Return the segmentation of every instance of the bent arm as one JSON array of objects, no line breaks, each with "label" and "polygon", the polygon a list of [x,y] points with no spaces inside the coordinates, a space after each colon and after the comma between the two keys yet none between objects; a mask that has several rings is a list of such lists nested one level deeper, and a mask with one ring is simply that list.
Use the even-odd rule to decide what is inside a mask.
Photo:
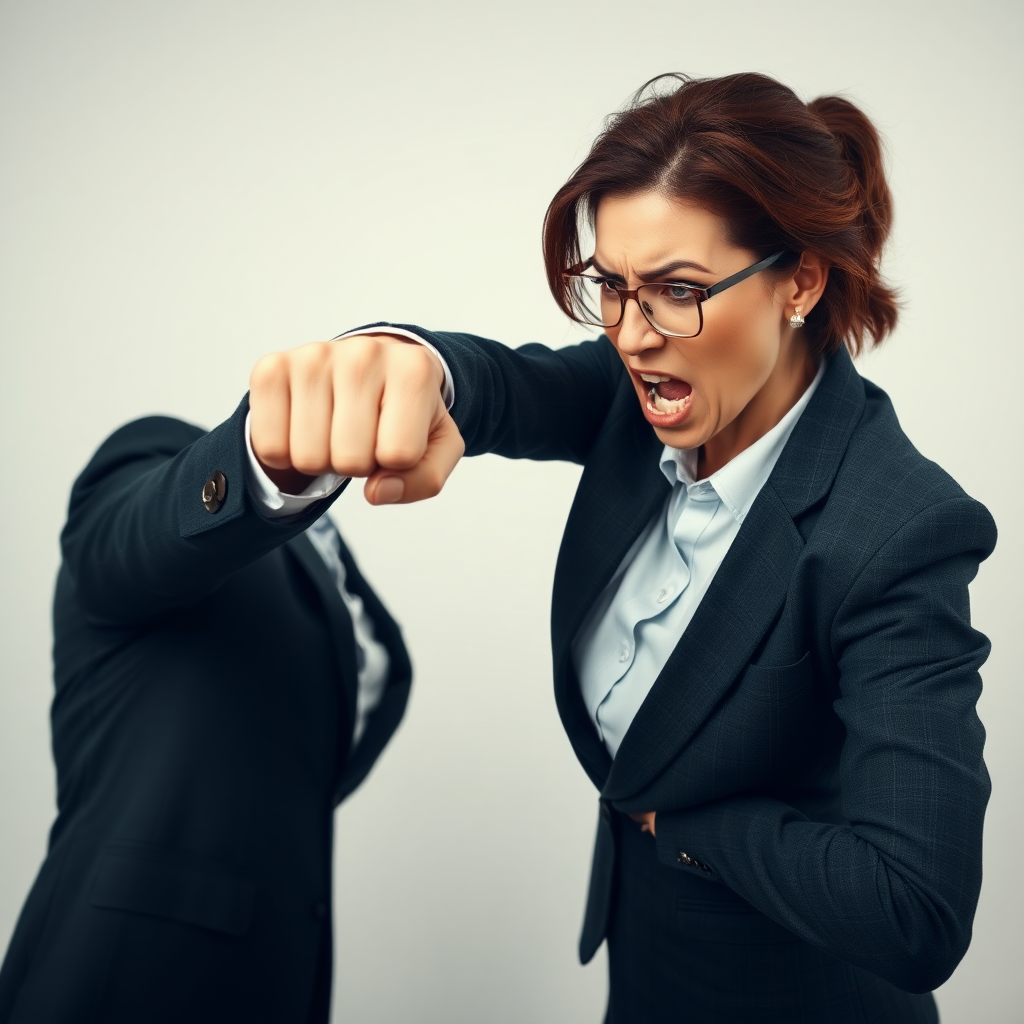
[{"label": "bent arm", "polygon": [[[341,489],[288,519],[271,519],[254,502],[246,483],[248,455],[245,436],[248,395],[229,419],[206,434],[180,421],[155,416],[127,424],[104,442],[73,486],[66,525],[61,536],[62,554],[85,613],[96,621],[125,624],[140,622],[193,602],[213,591],[227,575],[255,560],[306,529],[338,495]],[[203,501],[203,489],[216,470],[224,474],[226,489],[221,503]]]},{"label": "bent arm", "polygon": [[625,371],[611,343],[605,337],[555,350],[536,343],[513,349],[499,343],[467,334],[430,331],[410,325],[375,324],[357,329],[366,333],[394,327],[423,339],[441,355],[451,373],[454,386],[454,402],[449,410],[466,444],[466,455],[493,453],[507,457],[584,462],[601,428]]},{"label": "bent arm", "polygon": [[981,884],[982,822],[991,784],[982,759],[984,731],[974,709],[982,687],[978,671],[988,654],[990,643],[970,626],[968,585],[996,541],[994,524],[982,506],[964,497],[924,510],[892,537],[863,569],[833,623],[832,644],[840,671],[841,697],[834,706],[847,731],[839,767],[846,826],[815,822],[779,800],[756,795],[719,801],[690,810],[657,814],[657,842],[660,859],[684,870],[680,852],[701,863],[761,911],[807,941],[908,991],[927,992],[947,980],[967,949]]}]

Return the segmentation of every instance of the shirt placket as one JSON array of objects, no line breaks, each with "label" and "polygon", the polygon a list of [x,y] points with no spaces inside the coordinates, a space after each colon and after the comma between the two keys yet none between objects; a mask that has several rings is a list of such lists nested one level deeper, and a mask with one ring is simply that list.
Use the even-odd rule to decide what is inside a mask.
[{"label": "shirt placket", "polygon": [[606,739],[610,722],[618,718],[613,708],[619,701],[615,689],[628,684],[628,678],[636,666],[638,653],[637,632],[642,625],[666,613],[685,592],[693,577],[693,559],[696,546],[710,524],[720,504],[719,498],[712,485],[706,482],[687,485],[680,481],[669,505],[665,525],[652,568],[661,569],[660,573],[644,572],[643,576],[653,576],[658,582],[622,604],[616,615],[617,657],[609,657],[602,666],[605,677],[595,716],[602,739]]}]

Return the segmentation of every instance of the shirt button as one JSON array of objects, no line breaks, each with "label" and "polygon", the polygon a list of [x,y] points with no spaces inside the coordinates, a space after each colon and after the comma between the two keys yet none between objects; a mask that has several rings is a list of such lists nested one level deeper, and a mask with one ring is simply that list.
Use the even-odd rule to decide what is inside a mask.
[{"label": "shirt button", "polygon": [[620,654],[619,660],[623,663],[629,659],[630,654],[630,650],[628,646],[624,647]]},{"label": "shirt button", "polygon": [[661,589],[657,595],[657,603],[663,603],[666,599],[669,593],[669,589]]}]

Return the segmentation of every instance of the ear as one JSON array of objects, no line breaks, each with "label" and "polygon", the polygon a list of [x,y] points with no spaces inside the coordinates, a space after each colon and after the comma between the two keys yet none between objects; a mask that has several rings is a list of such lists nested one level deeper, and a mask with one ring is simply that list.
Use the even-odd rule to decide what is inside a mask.
[{"label": "ear", "polygon": [[829,267],[818,254],[811,252],[804,252],[801,256],[800,262],[794,274],[780,285],[780,297],[784,305],[784,313],[787,319],[798,308],[802,316],[806,317],[820,299],[827,283]]}]

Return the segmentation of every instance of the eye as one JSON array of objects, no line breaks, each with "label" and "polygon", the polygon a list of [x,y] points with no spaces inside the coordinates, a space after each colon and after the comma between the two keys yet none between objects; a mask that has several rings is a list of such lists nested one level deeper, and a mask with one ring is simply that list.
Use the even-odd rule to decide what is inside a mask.
[{"label": "eye", "polygon": [[666,282],[657,286],[658,288],[657,295],[658,299],[675,305],[693,305],[697,301],[691,286],[676,282]]},{"label": "eye", "polygon": [[603,291],[616,291],[622,286],[621,282],[606,277],[590,275],[586,275],[587,279],[594,286],[599,288]]}]

